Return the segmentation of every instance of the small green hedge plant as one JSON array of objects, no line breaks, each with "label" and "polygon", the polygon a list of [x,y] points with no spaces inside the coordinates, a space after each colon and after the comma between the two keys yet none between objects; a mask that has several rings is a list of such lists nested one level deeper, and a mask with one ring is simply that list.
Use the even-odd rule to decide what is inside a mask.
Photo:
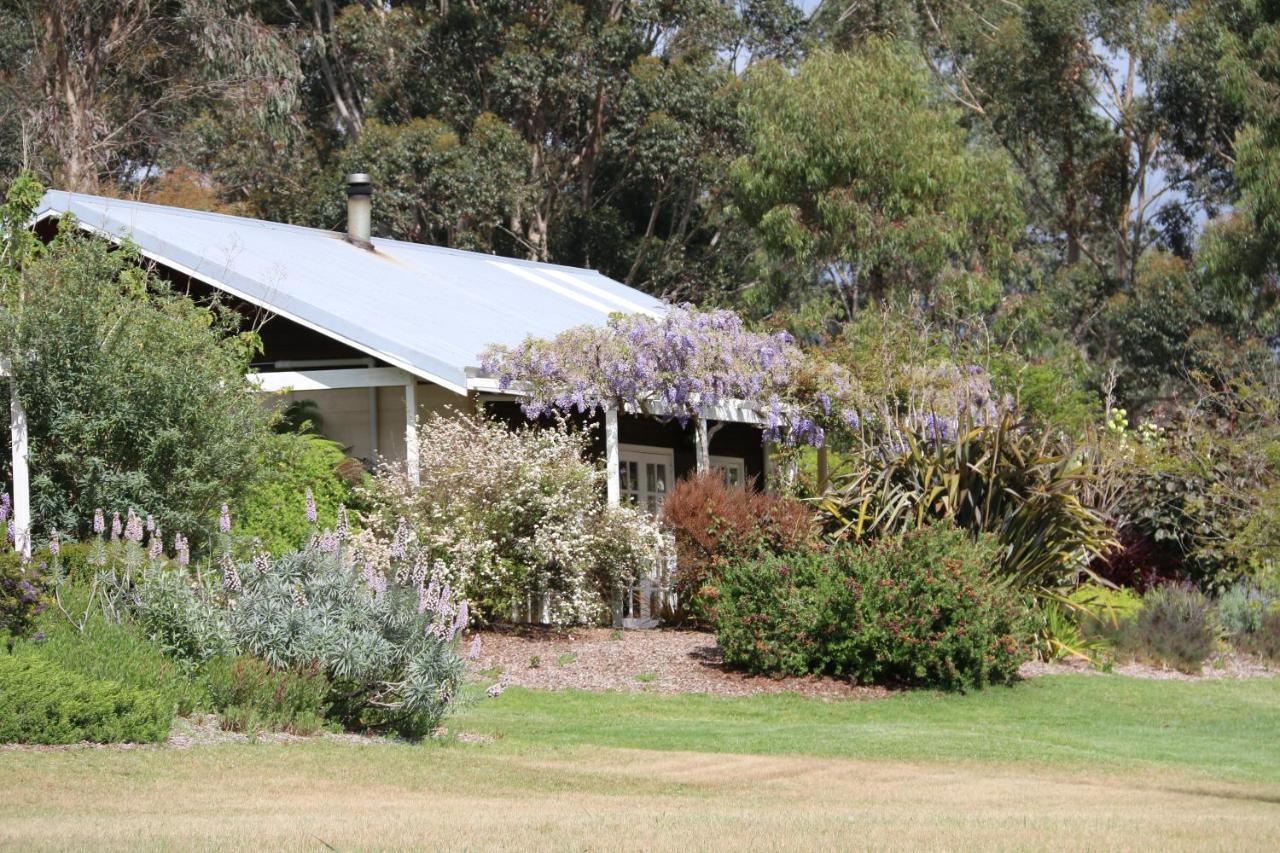
[{"label": "small green hedge plant", "polygon": [[167,737],[173,717],[172,705],[163,695],[150,691],[133,689],[112,681],[95,680],[65,669],[49,661],[27,656],[0,655],[0,742],[47,744],[66,744],[88,741],[102,743],[133,742],[161,742]]},{"label": "small green hedge plant", "polygon": [[966,532],[941,524],[863,545],[840,544],[818,553],[769,554],[732,564],[724,574],[717,608],[717,636],[727,663],[758,673],[793,675],[816,673],[848,678],[857,683],[893,683],[965,690],[1013,680],[1020,664],[1029,657],[1029,640],[1033,627],[1019,598],[992,578],[997,546],[990,537],[971,538]]}]

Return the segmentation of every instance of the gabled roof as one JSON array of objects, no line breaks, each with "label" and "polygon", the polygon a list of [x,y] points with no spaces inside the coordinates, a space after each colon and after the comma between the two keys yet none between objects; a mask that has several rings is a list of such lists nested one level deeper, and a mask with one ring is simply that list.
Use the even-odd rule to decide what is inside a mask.
[{"label": "gabled roof", "polygon": [[456,392],[466,393],[468,369],[478,366],[478,353],[491,344],[516,345],[528,336],[549,337],[575,326],[604,323],[611,312],[662,314],[665,309],[660,300],[589,270],[376,238],[373,252],[348,243],[341,233],[233,216],[60,191],[48,191],[36,212],[36,220],[73,213],[82,226],[115,240],[130,239],[146,257]]}]

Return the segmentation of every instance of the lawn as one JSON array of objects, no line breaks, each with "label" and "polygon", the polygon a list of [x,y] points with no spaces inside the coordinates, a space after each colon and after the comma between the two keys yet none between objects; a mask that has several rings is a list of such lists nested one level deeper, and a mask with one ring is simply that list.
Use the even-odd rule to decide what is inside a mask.
[{"label": "lawn", "polygon": [[499,699],[481,701],[450,723],[454,729],[497,736],[490,743],[223,745],[185,749],[0,751],[0,846],[19,848],[272,847],[286,849],[550,847],[576,849],[654,849],[867,847],[1272,848],[1280,837],[1280,685],[1274,679],[1216,683],[1147,682],[1120,677],[1063,676],[964,697],[916,693],[879,701],[830,703],[789,697],[728,698],[509,691]]}]

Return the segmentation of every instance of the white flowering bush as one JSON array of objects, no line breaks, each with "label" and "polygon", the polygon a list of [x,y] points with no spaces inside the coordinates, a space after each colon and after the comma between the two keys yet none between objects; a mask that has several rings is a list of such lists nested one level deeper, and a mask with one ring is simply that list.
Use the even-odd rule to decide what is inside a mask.
[{"label": "white flowering bush", "polygon": [[545,620],[562,625],[600,619],[618,579],[646,570],[651,565],[658,539],[657,527],[648,517],[632,509],[606,506],[603,467],[586,459],[587,435],[563,427],[510,429],[504,425],[473,415],[434,416],[423,423],[418,434],[419,484],[414,488],[402,466],[382,466],[365,492],[371,508],[361,542],[384,543],[378,567],[406,557],[462,591],[483,619],[506,620],[532,599],[546,603]]}]

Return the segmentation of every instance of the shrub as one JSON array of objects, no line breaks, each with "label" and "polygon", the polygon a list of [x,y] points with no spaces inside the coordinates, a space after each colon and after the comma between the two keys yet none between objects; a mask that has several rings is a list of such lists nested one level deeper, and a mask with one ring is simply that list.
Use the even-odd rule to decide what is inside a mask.
[{"label": "shrub", "polygon": [[165,698],[168,707],[180,715],[187,715],[205,703],[203,687],[180,662],[166,655],[159,644],[147,638],[138,626],[129,622],[117,622],[106,618],[97,602],[90,600],[90,591],[85,584],[61,584],[58,589],[57,605],[45,611],[37,622],[39,630],[35,637],[19,646],[15,653],[49,661],[67,670],[95,680],[112,681],[128,687],[146,690]]},{"label": "shrub", "polygon": [[[0,549],[0,637],[10,649],[15,640],[31,633],[36,619],[46,604],[45,582],[39,563],[24,564],[19,553]],[[0,548],[7,547],[7,543],[0,543]]]},{"label": "shrub", "polygon": [[150,567],[123,596],[141,623],[173,653],[197,662],[237,653],[253,655],[280,673],[317,670],[329,679],[325,700],[332,707],[331,717],[349,727],[393,730],[411,738],[427,733],[456,702],[465,668],[455,651],[455,637],[467,621],[467,606],[455,600],[447,583],[429,577],[422,565],[393,560],[382,565],[387,549],[362,550],[359,544],[327,530],[304,548],[270,562],[263,555],[248,563],[224,565],[220,587],[204,584],[166,566]]},{"label": "shrub", "polygon": [[1214,650],[1218,630],[1211,601],[1200,591],[1186,584],[1168,583],[1148,591],[1138,612],[1122,633],[1118,645],[1120,650],[1141,659],[1191,673],[1199,672],[1203,663]]},{"label": "shrub", "polygon": [[1267,614],[1277,603],[1272,595],[1246,581],[1240,581],[1220,596],[1217,603],[1222,629],[1227,636],[1239,642],[1246,642],[1250,636],[1260,631]]},{"label": "shrub", "polygon": [[140,577],[135,589],[122,589],[142,630],[169,655],[193,665],[203,662],[217,656],[231,654],[235,648],[233,636],[222,611],[214,599],[212,586],[204,585],[200,594],[193,592],[192,584],[201,585],[188,577],[186,571],[163,565],[148,568]]},{"label": "shrub", "polygon": [[234,658],[222,657],[211,660],[202,668],[210,703],[220,714],[224,728],[243,731],[282,730],[301,735],[310,735],[320,728],[323,721],[329,687],[328,681],[317,666],[281,671],[252,656],[243,655]]},{"label": "shrub", "polygon": [[361,463],[350,458],[337,443],[314,434],[283,433],[272,436],[267,446],[259,473],[236,505],[234,532],[243,537],[256,540],[261,548],[272,554],[284,554],[306,540],[313,525],[304,512],[304,496],[309,489],[314,498],[317,516],[315,524],[326,527],[334,527],[339,506],[355,506],[355,488],[365,477]]},{"label": "shrub", "polygon": [[[132,248],[81,234],[68,216],[61,232],[43,253],[22,269],[23,311],[6,349],[14,354],[14,370],[30,424],[33,515],[51,527],[85,534],[95,507],[146,508],[166,530],[197,535],[220,502],[233,499],[254,474],[270,426],[257,390],[245,378],[255,339],[240,332],[241,315],[218,304],[199,305],[148,271],[146,261]],[[0,407],[0,428],[7,426],[7,407]]]},{"label": "shrub", "polygon": [[1091,460],[1047,430],[1020,423],[1011,411],[984,419],[967,416],[956,422],[928,416],[922,419],[900,418],[875,431],[879,437],[860,447],[853,462],[853,472],[838,479],[821,503],[835,536],[858,542],[939,521],[951,523],[975,533],[991,533],[999,541],[1001,571],[1014,584],[1026,590],[1057,586],[1072,578],[1092,560],[1115,546],[1110,528],[1085,500],[1098,476]]},{"label": "shrub", "polygon": [[0,655],[0,742],[66,744],[87,741],[102,743],[129,742],[159,742],[167,737],[173,717],[172,709],[164,697],[154,692],[127,688],[115,682],[94,680],[67,670],[51,662],[28,656]]},{"label": "shrub", "polygon": [[781,553],[816,549],[819,544],[819,529],[813,512],[802,502],[793,498],[727,486],[722,477],[712,474],[700,474],[680,480],[668,495],[663,508],[663,520],[672,528],[677,552],[676,592],[687,615],[709,615],[708,607],[718,594],[716,587],[724,566],[732,561],[763,553]]},{"label": "shrub", "polygon": [[724,573],[716,618],[717,636],[727,663],[758,673],[802,674],[817,673],[846,677],[858,683],[887,682],[964,690],[1015,679],[1018,667],[1029,655],[1030,622],[1018,598],[990,576],[998,549],[989,536],[974,541],[963,531],[940,525],[863,545],[839,544],[825,551],[763,555],[729,564]]},{"label": "shrub", "polygon": [[1257,631],[1249,635],[1245,643],[1246,649],[1260,656],[1272,661],[1280,661],[1280,611],[1272,608],[1264,617]]},{"label": "shrub", "polygon": [[549,621],[562,625],[600,618],[620,576],[639,573],[651,565],[657,538],[657,528],[635,509],[606,507],[603,468],[585,459],[587,435],[564,427],[511,429],[478,416],[430,417],[419,430],[419,487],[412,486],[401,467],[382,466],[365,492],[372,511],[365,520],[382,540],[391,540],[402,518],[406,520],[405,540],[410,551],[437,578],[458,588],[486,619],[505,619],[530,596],[550,595]]}]

